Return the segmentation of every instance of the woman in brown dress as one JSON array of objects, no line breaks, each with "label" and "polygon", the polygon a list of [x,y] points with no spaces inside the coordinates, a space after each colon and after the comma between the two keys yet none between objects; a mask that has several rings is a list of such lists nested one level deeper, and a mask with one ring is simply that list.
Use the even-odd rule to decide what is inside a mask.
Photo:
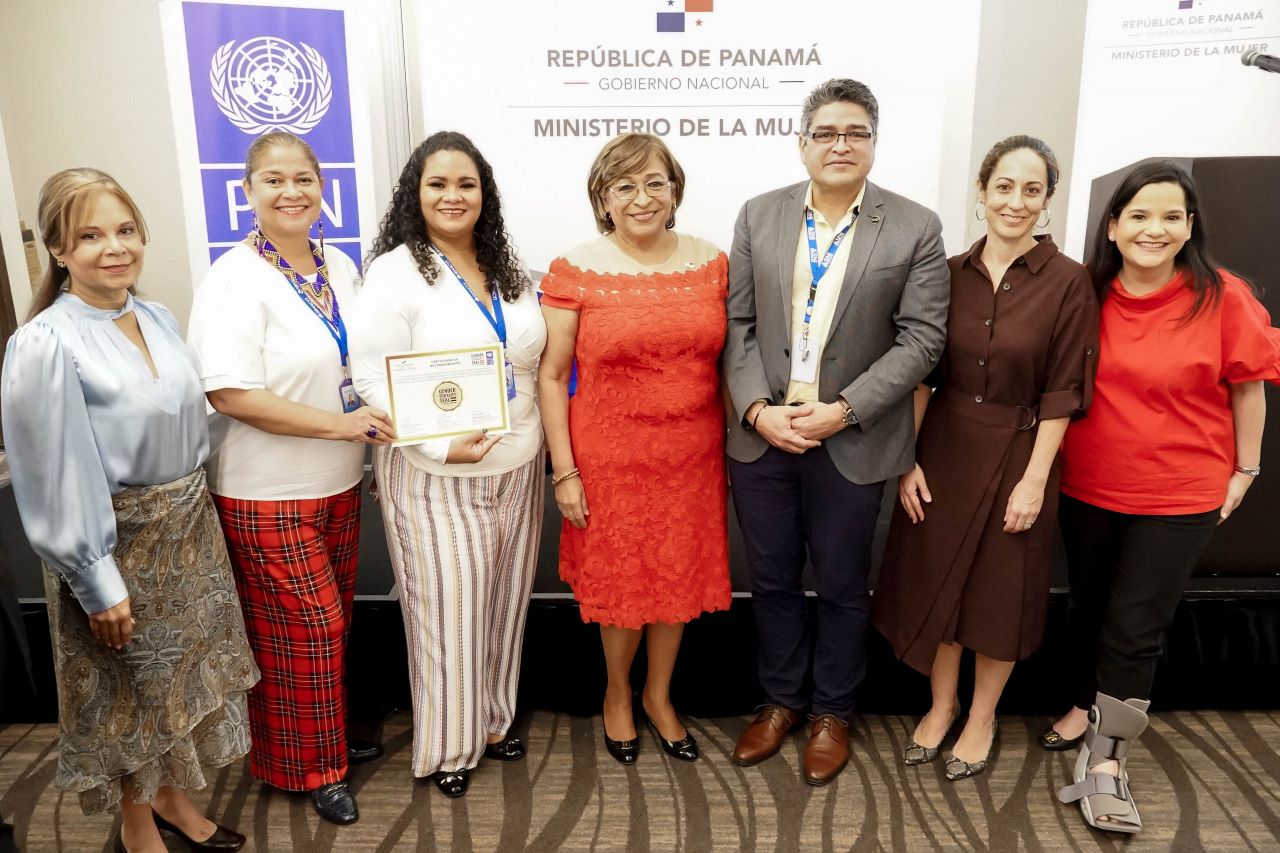
[{"label": "woman in brown dress", "polygon": [[1097,342],[1097,306],[1086,268],[1062,255],[1048,235],[1032,235],[1037,223],[1043,227],[1059,174],[1055,156],[1044,142],[1025,135],[999,141],[985,157],[978,175],[979,202],[974,215],[987,222],[987,235],[949,262],[952,284],[947,349],[935,373],[916,390],[917,465],[902,477],[879,582],[874,596],[873,620],[902,660],[931,678],[932,707],[917,727],[903,759],[909,766],[933,760],[960,710],[956,693],[962,650],[975,651],[975,688],[968,719],[947,762],[946,776],[953,781],[983,771],[995,736],[995,708],[1014,664],[1040,646],[1049,587],[1052,523],[1035,522],[1056,517],[1058,449],[1070,417],[1088,406]]}]

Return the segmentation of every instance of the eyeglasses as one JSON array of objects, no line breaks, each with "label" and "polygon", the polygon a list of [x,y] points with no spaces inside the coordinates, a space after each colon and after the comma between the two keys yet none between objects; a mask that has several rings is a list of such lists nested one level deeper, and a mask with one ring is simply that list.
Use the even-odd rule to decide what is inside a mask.
[{"label": "eyeglasses", "polygon": [[629,202],[635,199],[642,188],[650,198],[659,198],[667,196],[671,192],[672,182],[665,180],[659,180],[654,179],[641,185],[624,183],[607,189],[620,201]]},{"label": "eyeglasses", "polygon": [[861,142],[865,142],[873,139],[873,132],[865,130],[854,130],[846,132],[838,132],[827,130],[821,130],[803,134],[817,144],[826,145],[835,143],[838,138],[843,137],[849,145]]}]

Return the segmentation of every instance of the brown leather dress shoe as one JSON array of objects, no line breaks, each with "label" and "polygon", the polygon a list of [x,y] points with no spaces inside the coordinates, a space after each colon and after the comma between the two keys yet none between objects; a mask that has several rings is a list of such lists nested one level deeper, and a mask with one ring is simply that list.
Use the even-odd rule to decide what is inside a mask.
[{"label": "brown leather dress shoe", "polygon": [[780,748],[784,737],[793,729],[800,718],[800,712],[775,704],[765,704],[755,719],[747,728],[738,740],[733,753],[733,761],[740,766],[752,766],[773,756]]},{"label": "brown leather dress shoe", "polygon": [[803,762],[806,783],[817,786],[827,784],[843,770],[849,760],[848,737],[848,721],[831,714],[823,714],[811,718],[810,738],[805,750]]}]

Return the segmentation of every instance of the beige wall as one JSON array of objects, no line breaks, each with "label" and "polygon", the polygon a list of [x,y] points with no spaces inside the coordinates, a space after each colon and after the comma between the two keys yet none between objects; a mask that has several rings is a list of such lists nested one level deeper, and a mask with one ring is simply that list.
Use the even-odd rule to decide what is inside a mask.
[{"label": "beige wall", "polygon": [[1052,3],[1035,0],[984,0],[974,114],[971,167],[964,179],[970,183],[967,217],[968,244],[985,234],[985,226],[975,220],[972,212],[977,200],[976,175],[983,156],[997,140],[1022,132],[1044,139],[1057,154],[1062,175],[1051,205],[1052,217],[1048,230],[1060,247],[1064,245],[1079,88],[1087,0],[1060,0]]},{"label": "beige wall", "polygon": [[[92,166],[111,173],[137,201],[150,227],[152,241],[148,248],[140,288],[145,295],[166,304],[185,326],[192,295],[181,199],[177,182],[177,163],[157,0],[112,0],[103,4],[75,0],[0,0],[0,112],[16,204],[21,217],[34,228],[39,187],[50,174],[70,166]],[[20,313],[29,301],[24,270],[9,271]],[[4,242],[19,238],[6,232]]]}]

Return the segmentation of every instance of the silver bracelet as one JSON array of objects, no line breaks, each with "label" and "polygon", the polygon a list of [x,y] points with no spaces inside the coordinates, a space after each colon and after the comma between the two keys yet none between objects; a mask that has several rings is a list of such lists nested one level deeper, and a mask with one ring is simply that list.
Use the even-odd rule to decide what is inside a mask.
[{"label": "silver bracelet", "polygon": [[1244,467],[1238,464],[1234,465],[1234,472],[1257,478],[1261,472],[1261,467]]}]

